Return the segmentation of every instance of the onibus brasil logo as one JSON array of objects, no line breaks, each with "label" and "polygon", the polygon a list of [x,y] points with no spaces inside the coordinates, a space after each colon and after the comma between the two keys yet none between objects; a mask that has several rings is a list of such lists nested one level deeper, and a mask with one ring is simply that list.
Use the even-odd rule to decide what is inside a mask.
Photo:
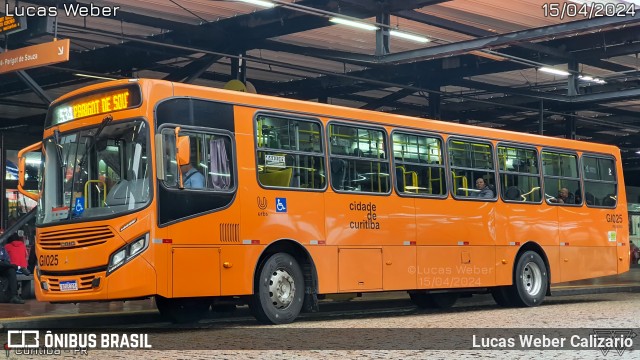
[{"label": "onibus brasil logo", "polygon": [[615,349],[619,356],[622,356],[625,351],[633,346],[633,339],[638,335],[630,329],[594,329],[594,335],[590,335],[593,339],[595,347],[599,348],[605,357],[612,349]]}]

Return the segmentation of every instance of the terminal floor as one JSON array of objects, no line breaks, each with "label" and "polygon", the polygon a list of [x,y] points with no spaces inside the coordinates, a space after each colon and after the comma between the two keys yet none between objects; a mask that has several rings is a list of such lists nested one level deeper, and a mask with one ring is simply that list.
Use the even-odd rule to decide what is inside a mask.
[{"label": "terminal floor", "polygon": [[[155,311],[155,306],[153,300],[119,301],[99,303],[55,304],[30,299],[24,304],[14,304],[0,303],[0,322],[4,319],[9,319],[43,317],[54,315],[71,315],[115,313],[130,313]],[[555,285],[551,288],[553,293],[559,295],[583,294],[620,291],[621,292],[636,291],[640,292],[640,266],[634,266],[629,272],[619,275],[579,281],[569,282]],[[391,293],[378,293],[366,294],[356,300],[365,301],[371,299],[377,300],[407,297],[406,292],[393,292]]]}]

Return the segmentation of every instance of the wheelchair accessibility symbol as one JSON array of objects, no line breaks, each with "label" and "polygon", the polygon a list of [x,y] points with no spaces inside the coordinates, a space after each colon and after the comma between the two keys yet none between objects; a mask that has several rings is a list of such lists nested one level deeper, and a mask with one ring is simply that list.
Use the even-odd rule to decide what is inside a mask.
[{"label": "wheelchair accessibility symbol", "polygon": [[84,198],[82,197],[78,197],[77,199],[76,197],[75,204],[73,209],[73,213],[76,215],[81,215],[84,211]]},{"label": "wheelchair accessibility symbol", "polygon": [[286,198],[276,198],[276,212],[279,213],[286,213],[287,211],[287,209]]}]

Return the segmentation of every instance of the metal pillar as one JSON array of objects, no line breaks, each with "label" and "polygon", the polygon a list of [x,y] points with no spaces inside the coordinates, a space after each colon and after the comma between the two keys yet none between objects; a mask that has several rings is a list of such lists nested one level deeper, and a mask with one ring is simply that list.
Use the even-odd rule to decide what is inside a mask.
[{"label": "metal pillar", "polygon": [[244,84],[246,84],[246,62],[245,58],[246,54],[244,51],[239,54],[239,58],[235,59],[231,59],[231,76],[235,79],[240,81]]},{"label": "metal pillar", "polygon": [[568,77],[568,96],[576,96],[579,94],[578,85],[578,79],[579,65],[576,60],[570,60],[568,63],[568,69],[570,73]]},{"label": "metal pillar", "polygon": [[379,56],[386,55],[390,53],[389,40],[389,30],[388,26],[390,25],[390,13],[381,13],[376,16],[376,22],[382,24],[387,25],[387,27],[382,27],[376,31],[376,55]]},{"label": "metal pillar", "polygon": [[439,93],[429,93],[429,116],[431,119],[435,119],[437,120],[441,119],[441,97]]},{"label": "metal pillar", "polygon": [[576,120],[574,116],[566,116],[565,118],[565,122],[566,132],[565,137],[568,139],[576,139]]},{"label": "metal pillar", "polygon": [[544,135],[544,102],[541,98],[540,102],[539,115],[538,127],[538,131],[539,135]]}]

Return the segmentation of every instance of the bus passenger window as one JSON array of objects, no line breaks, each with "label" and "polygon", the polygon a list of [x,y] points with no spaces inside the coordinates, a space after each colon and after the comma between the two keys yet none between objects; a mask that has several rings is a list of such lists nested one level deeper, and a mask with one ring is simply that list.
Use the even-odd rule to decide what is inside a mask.
[{"label": "bus passenger window", "polygon": [[616,207],[617,201],[617,184],[614,160],[609,158],[599,158],[594,156],[586,155],[583,158],[583,165],[585,196],[585,201],[588,206]]},{"label": "bus passenger window", "polygon": [[582,205],[582,196],[576,196],[576,193],[580,195],[582,191],[578,172],[577,157],[575,154],[571,154],[542,151],[542,157],[544,176],[544,183],[545,199],[549,204],[570,205]]},{"label": "bus passenger window", "polygon": [[292,119],[273,116],[260,115],[256,119],[257,168],[259,184],[268,187],[314,189],[323,189],[326,185],[326,176],[324,166],[324,153],[322,142],[321,124],[315,121]]},{"label": "bus passenger window", "polygon": [[438,138],[398,132],[394,132],[392,138],[392,146],[395,163],[395,184],[397,192],[404,195],[439,196],[446,196],[447,192],[447,188],[444,164],[443,158],[442,141]]},{"label": "bus passenger window", "polygon": [[332,177],[331,184],[336,191],[346,191],[380,193],[390,193],[390,171],[386,148],[386,135],[383,130],[364,128],[359,128],[351,126],[331,124],[329,128],[329,134],[331,149],[331,173]]},{"label": "bus passenger window", "polygon": [[498,149],[499,176],[502,196],[505,201],[540,203],[541,199],[540,177],[538,173],[538,155],[536,149],[532,149],[500,145]]},{"label": "bus passenger window", "polygon": [[450,139],[448,148],[451,171],[452,184],[453,186],[452,191],[456,198],[471,199],[479,199],[488,200],[495,199],[497,194],[495,186],[496,180],[493,159],[492,144],[455,139]]}]

